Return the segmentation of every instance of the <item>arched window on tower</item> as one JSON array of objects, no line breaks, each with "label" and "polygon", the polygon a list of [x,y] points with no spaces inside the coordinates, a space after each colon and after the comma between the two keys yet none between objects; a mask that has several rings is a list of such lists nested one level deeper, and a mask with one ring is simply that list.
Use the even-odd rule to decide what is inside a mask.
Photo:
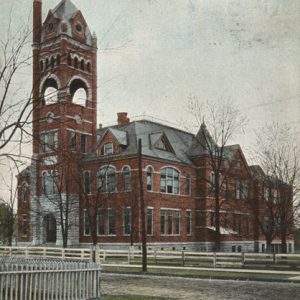
[{"label": "arched window on tower", "polygon": [[78,59],[76,56],[74,59],[74,66],[77,70],[78,68]]},{"label": "arched window on tower", "polygon": [[46,105],[58,102],[58,86],[56,80],[52,78],[48,78],[45,82],[43,86],[42,92],[43,100],[43,104]]},{"label": "arched window on tower", "polygon": [[90,74],[91,70],[91,64],[89,63],[87,63],[87,67],[85,68],[87,68],[87,72],[89,72]]},{"label": "arched window on tower", "polygon": [[46,58],[45,65],[45,66],[46,71],[49,67],[49,60],[50,59]]},{"label": "arched window on tower", "polygon": [[70,67],[72,65],[72,61],[71,56],[69,53],[67,59],[67,63]]},{"label": "arched window on tower", "polygon": [[82,59],[80,63],[80,69],[83,70],[84,70],[84,60]]},{"label": "arched window on tower", "polygon": [[56,65],[59,66],[60,64],[60,55],[57,55],[56,58]]},{"label": "arched window on tower", "polygon": [[72,81],[70,85],[70,93],[72,98],[72,102],[75,104],[83,106],[88,106],[88,94],[86,85],[83,81],[79,79],[76,79]]},{"label": "arched window on tower", "polygon": [[55,59],[52,55],[51,62],[51,68],[54,68],[55,64]]}]

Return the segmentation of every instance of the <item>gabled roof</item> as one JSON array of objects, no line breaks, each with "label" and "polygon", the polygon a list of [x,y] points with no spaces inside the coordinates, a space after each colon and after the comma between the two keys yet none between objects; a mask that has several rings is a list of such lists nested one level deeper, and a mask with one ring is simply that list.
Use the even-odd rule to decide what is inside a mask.
[{"label": "gabled roof", "polygon": [[[76,14],[80,13],[81,14],[80,10],[69,0],[61,0],[59,4],[53,9],[51,9],[49,13],[47,19],[51,14],[54,18],[58,20],[58,34],[62,33],[60,24],[65,23],[67,27],[67,31],[63,33],[71,37],[72,37],[72,28],[71,23]],[[88,26],[86,26],[85,34],[86,38],[86,42],[88,45],[92,45],[92,36],[91,34]],[[82,17],[84,20],[83,16]]]},{"label": "gabled roof", "polygon": [[62,0],[55,8],[51,10],[51,11],[55,18],[61,20],[64,18],[68,21],[72,19],[75,14],[79,11],[77,7],[69,0]]},{"label": "gabled roof", "polygon": [[190,156],[200,156],[205,154],[209,154],[209,149],[216,148],[218,147],[216,143],[211,136],[204,122],[201,125],[199,130],[197,134],[194,138],[191,146],[190,147],[189,152],[188,152]]},{"label": "gabled roof", "polygon": [[[118,138],[124,138],[124,132],[127,136],[127,146],[122,150],[121,154],[123,155],[138,154],[138,140],[142,139],[142,154],[149,157],[158,158],[175,162],[180,162],[188,164],[192,164],[187,153],[193,139],[193,135],[184,131],[158,123],[146,120],[139,120],[141,121],[136,121],[125,124],[117,125],[104,128],[98,130],[97,133],[98,142],[102,139],[107,130],[110,130],[114,136],[118,135]],[[166,136],[172,150],[172,152],[167,151],[163,151],[152,146],[152,142],[163,136]],[[96,158],[96,154],[90,154],[86,156],[87,160]],[[121,132],[123,132],[123,137],[121,136]]]},{"label": "gabled roof", "polygon": [[120,145],[127,146],[127,136],[126,131],[123,131],[112,128],[108,128],[107,131],[111,132],[111,133],[115,138]]}]

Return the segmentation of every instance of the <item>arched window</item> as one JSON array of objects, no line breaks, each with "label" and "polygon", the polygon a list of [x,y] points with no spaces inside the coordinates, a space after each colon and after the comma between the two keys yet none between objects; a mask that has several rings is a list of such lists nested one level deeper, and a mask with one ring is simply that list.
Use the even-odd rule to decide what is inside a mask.
[{"label": "arched window", "polygon": [[67,58],[67,63],[70,67],[72,65],[72,61],[70,53]]},{"label": "arched window", "polygon": [[60,55],[57,55],[56,60],[56,65],[59,66],[60,64]]},{"label": "arched window", "polygon": [[116,190],[116,171],[114,167],[110,166],[105,166],[100,169],[98,173],[98,181],[97,179],[98,185],[98,191],[101,192],[115,192]]},{"label": "arched window", "polygon": [[130,191],[131,189],[131,173],[130,168],[126,166],[126,168],[125,166],[123,170],[124,186],[124,191]]},{"label": "arched window", "polygon": [[75,105],[76,104],[83,106],[87,106],[88,102],[88,96],[87,87],[83,80],[77,79],[76,79],[72,81],[70,85],[70,92],[72,97],[72,101]]},{"label": "arched window", "polygon": [[51,68],[54,68],[55,64],[55,60],[53,56],[52,55],[51,62]]},{"label": "arched window", "polygon": [[27,185],[25,181],[23,184],[22,182],[21,191],[21,198],[23,202],[26,202],[27,198]]},{"label": "arched window", "polygon": [[46,58],[45,65],[45,66],[46,71],[49,67],[49,60],[50,59]]},{"label": "arched window", "polygon": [[160,176],[160,192],[174,194],[179,194],[179,172],[175,169],[170,167],[166,167],[166,168],[161,169]]},{"label": "arched window", "polygon": [[74,66],[77,70],[78,66],[78,59],[76,56],[74,59]]},{"label": "arched window", "polygon": [[90,73],[91,71],[91,64],[89,63],[87,63],[87,67],[86,67],[88,72]]},{"label": "arched window", "polygon": [[84,70],[84,60],[82,59],[80,63],[80,69],[83,70]]},{"label": "arched window", "polygon": [[43,86],[42,93],[43,97],[43,101],[45,105],[54,103],[58,102],[58,85],[55,79],[51,78],[48,78],[45,82]]},{"label": "arched window", "polygon": [[150,165],[147,169],[147,191],[152,191],[153,189],[153,170],[151,166]]}]

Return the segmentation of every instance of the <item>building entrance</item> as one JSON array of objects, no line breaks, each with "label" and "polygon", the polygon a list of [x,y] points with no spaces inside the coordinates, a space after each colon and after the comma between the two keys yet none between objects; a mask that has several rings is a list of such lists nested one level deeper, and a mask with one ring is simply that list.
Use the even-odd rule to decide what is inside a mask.
[{"label": "building entrance", "polygon": [[44,219],[44,224],[46,239],[46,243],[55,243],[56,241],[56,221],[55,217],[51,214],[47,215],[46,215]]}]

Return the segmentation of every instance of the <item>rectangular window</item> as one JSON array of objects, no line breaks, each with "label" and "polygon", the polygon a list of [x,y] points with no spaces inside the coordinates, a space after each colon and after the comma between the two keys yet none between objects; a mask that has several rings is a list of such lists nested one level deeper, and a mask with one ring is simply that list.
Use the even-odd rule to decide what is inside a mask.
[{"label": "rectangular window", "polygon": [[210,214],[210,225],[211,227],[215,226],[215,214],[216,213],[212,212]]},{"label": "rectangular window", "polygon": [[269,196],[270,192],[269,194],[269,188],[265,187],[264,188],[264,199],[266,202],[269,201]]},{"label": "rectangular window", "polygon": [[147,235],[153,235],[153,209],[149,208],[147,208]]},{"label": "rectangular window", "polygon": [[81,153],[86,153],[86,136],[85,134],[81,134],[80,137],[80,145]]},{"label": "rectangular window", "polygon": [[90,234],[90,225],[88,212],[85,208],[84,212],[83,221],[84,236],[89,236]]},{"label": "rectangular window", "polygon": [[174,232],[172,231],[173,229],[173,214],[172,210],[168,210],[168,217],[167,221],[168,235],[170,235]]},{"label": "rectangular window", "polygon": [[191,233],[191,228],[192,230],[191,226],[192,222],[191,224],[192,221],[191,216],[191,211],[187,210],[186,213],[186,231],[187,235],[190,235]]},{"label": "rectangular window", "polygon": [[164,169],[161,171],[160,180],[160,192],[161,192],[165,193],[166,191],[166,169]]},{"label": "rectangular window", "polygon": [[248,183],[245,181],[243,181],[242,184],[242,199],[247,199],[248,197]]},{"label": "rectangular window", "polygon": [[105,230],[104,226],[105,222],[104,217],[104,210],[102,209],[98,209],[97,212],[97,235],[103,235],[105,234]]},{"label": "rectangular window", "polygon": [[246,219],[246,235],[249,236],[250,234],[250,217],[248,216],[247,215],[245,221]]},{"label": "rectangular window", "polygon": [[49,132],[41,134],[41,146],[42,152],[48,153],[46,152],[52,152],[57,151],[58,141],[58,135],[57,131],[51,131],[53,132]]},{"label": "rectangular window", "polygon": [[240,217],[242,217],[239,213],[236,217],[237,223],[237,229],[238,235],[241,235],[242,233],[242,218]]},{"label": "rectangular window", "polygon": [[179,211],[175,211],[175,234],[178,235],[180,234],[180,230],[181,216],[181,212]]},{"label": "rectangular window", "polygon": [[124,235],[130,235],[131,233],[131,207],[126,207],[125,209],[124,207],[123,214],[123,231]]},{"label": "rectangular window", "polygon": [[90,194],[91,192],[91,186],[90,173],[89,171],[85,171],[84,174],[84,191],[86,194]]},{"label": "rectangular window", "polygon": [[236,220],[236,216],[234,213],[232,216],[232,227],[233,231],[236,231],[237,227]]},{"label": "rectangular window", "polygon": [[22,215],[22,236],[27,236],[27,217],[26,215]]},{"label": "rectangular window", "polygon": [[226,213],[224,213],[223,218],[224,218],[223,223],[224,228],[227,228],[228,226],[228,214]]},{"label": "rectangular window", "polygon": [[108,144],[104,144],[103,149],[103,154],[106,155],[113,154],[113,143],[106,143]]},{"label": "rectangular window", "polygon": [[240,181],[236,181],[236,188],[235,189],[236,199],[240,199],[240,194],[241,186]]},{"label": "rectangular window", "polygon": [[116,234],[115,227],[115,213],[114,209],[108,209],[108,234],[110,235],[114,235]]},{"label": "rectangular window", "polygon": [[186,184],[185,187],[185,193],[186,195],[190,195],[191,193],[191,179],[190,175],[187,175],[185,179]]},{"label": "rectangular window", "polygon": [[70,150],[72,151],[76,151],[76,133],[74,132],[70,132]]},{"label": "rectangular window", "polygon": [[165,220],[166,222],[165,217],[165,210],[161,210],[160,213],[160,232],[163,236],[165,233]]}]

